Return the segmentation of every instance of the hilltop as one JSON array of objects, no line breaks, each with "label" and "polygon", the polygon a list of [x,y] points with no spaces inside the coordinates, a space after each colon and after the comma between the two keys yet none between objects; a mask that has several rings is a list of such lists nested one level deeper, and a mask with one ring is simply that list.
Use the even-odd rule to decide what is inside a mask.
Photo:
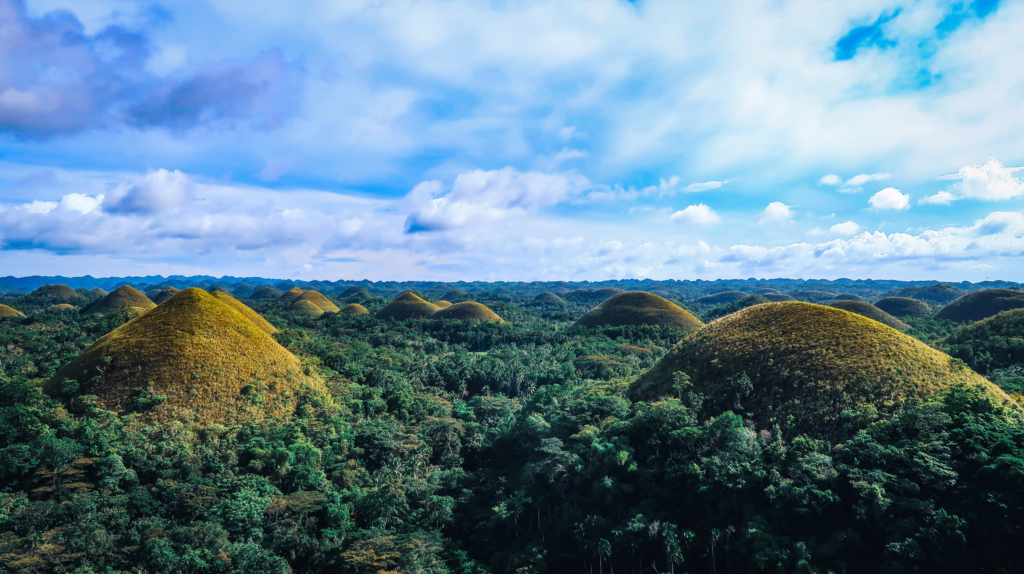
[{"label": "hilltop", "polygon": [[318,318],[324,314],[324,311],[319,307],[313,303],[307,300],[297,300],[289,306],[288,309],[293,314],[309,318]]},{"label": "hilltop", "polygon": [[567,305],[566,301],[557,295],[551,292],[545,291],[534,297],[533,301],[540,304],[557,305]]},{"label": "hilltop", "polygon": [[103,314],[113,312],[123,312],[132,315],[140,314],[158,306],[143,293],[129,285],[124,285],[88,306],[83,310],[83,314]]},{"label": "hilltop", "polygon": [[699,297],[694,300],[694,303],[705,305],[718,305],[734,303],[748,296],[749,293],[738,291],[723,291],[725,292],[716,293]]},{"label": "hilltop", "polygon": [[443,309],[452,306],[452,302],[445,300],[437,300],[439,301],[435,301],[432,303],[440,309]]},{"label": "hilltop", "polygon": [[219,291],[210,294],[220,301],[230,306],[246,318],[263,331],[269,334],[277,333],[278,329],[271,324],[261,315],[231,295],[225,292]]},{"label": "hilltop", "polygon": [[688,331],[701,327],[702,323],[689,312],[675,304],[655,294],[636,291],[617,294],[590,311],[576,322],[576,325],[587,327],[633,325],[655,325]]},{"label": "hilltop", "polygon": [[341,310],[340,308],[322,294],[314,290],[310,290],[302,293],[295,300],[296,302],[301,301],[306,301],[318,307],[324,312],[335,313]]},{"label": "hilltop", "polygon": [[339,313],[346,315],[366,315],[370,313],[365,307],[361,305],[356,303],[351,303],[340,309]]},{"label": "hilltop", "polygon": [[152,298],[152,301],[158,305],[162,304],[180,292],[180,290],[174,287],[167,287],[167,288],[160,290],[156,296]]},{"label": "hilltop", "polygon": [[[229,305],[200,289],[190,287],[162,305],[121,326],[98,340],[48,382],[44,388],[50,394],[64,397],[80,393],[96,394],[102,408],[122,413],[143,411],[146,417],[161,421],[175,420],[222,424],[262,417],[284,417],[295,411],[297,396],[302,392],[325,393],[322,382],[305,374],[296,358],[256,325]],[[155,397],[166,397],[164,402]]]},{"label": "hilltop", "polygon": [[482,304],[474,301],[466,301],[441,308],[433,313],[432,318],[444,320],[467,320],[479,322],[496,322],[500,323],[504,322],[501,318],[489,308]]},{"label": "hilltop", "polygon": [[17,317],[25,317],[25,315],[19,311],[11,307],[6,305],[0,304],[0,318]]},{"label": "hilltop", "polygon": [[270,285],[264,285],[255,290],[250,296],[249,298],[254,300],[273,299],[280,299],[282,292]]},{"label": "hilltop", "polygon": [[54,305],[64,303],[80,306],[88,303],[89,299],[73,290],[72,288],[66,285],[58,284],[54,285],[45,285],[37,289],[24,297],[33,303]]},{"label": "hilltop", "polygon": [[412,292],[405,292],[397,297],[382,309],[376,313],[376,317],[380,319],[385,319],[392,318],[398,320],[406,320],[416,318],[430,318],[439,308],[435,305],[426,301],[421,297]]},{"label": "hilltop", "polygon": [[299,298],[304,292],[304,290],[298,287],[292,287],[286,291],[280,296],[279,300],[283,303],[288,304],[293,302]]},{"label": "hilltop", "polygon": [[969,293],[955,300],[936,314],[936,319],[948,320],[956,322],[978,321],[995,315],[1000,312],[1024,307],[1024,291],[1010,289],[987,289]]},{"label": "hilltop", "polygon": [[905,331],[909,328],[906,324],[871,304],[866,302],[847,300],[840,300],[829,304],[828,306],[860,315],[901,331]]},{"label": "hilltop", "polygon": [[1024,308],[1001,312],[993,316],[969,325],[962,326],[940,342],[941,347],[948,351],[950,355],[962,359],[981,373],[989,374],[996,370],[1024,364]]},{"label": "hilltop", "polygon": [[[923,398],[961,382],[982,385],[993,396],[1009,400],[1006,394],[968,368],[955,364],[951,357],[878,322],[831,307],[798,302],[761,304],[730,315],[690,334],[630,387],[630,392],[636,399],[656,399],[663,396],[690,396],[691,403],[702,400],[706,416],[732,409],[753,419],[760,429],[779,424],[785,430],[833,440],[849,435],[842,414],[868,404],[882,414],[889,413],[906,398]],[[689,376],[690,384],[673,376],[681,372]]]},{"label": "hilltop", "polygon": [[932,305],[939,306],[945,305],[969,293],[966,290],[948,285],[940,284],[935,285],[906,287],[888,292],[884,297],[904,297],[916,299],[924,301]]},{"label": "hilltop", "polygon": [[934,312],[930,305],[920,300],[907,297],[884,297],[876,302],[875,306],[881,310],[895,317],[906,317],[919,318],[931,316]]}]

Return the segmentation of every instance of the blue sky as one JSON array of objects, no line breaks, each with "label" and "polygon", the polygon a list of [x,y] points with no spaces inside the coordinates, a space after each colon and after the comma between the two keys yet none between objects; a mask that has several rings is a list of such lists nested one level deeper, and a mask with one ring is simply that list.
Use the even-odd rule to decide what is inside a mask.
[{"label": "blue sky", "polygon": [[541,280],[545,279],[797,277],[1024,281],[1024,170],[1024,74],[1018,60],[1024,49],[1024,2],[842,2],[304,2],[219,1],[179,3],[0,0],[0,275],[222,274],[331,279]]}]

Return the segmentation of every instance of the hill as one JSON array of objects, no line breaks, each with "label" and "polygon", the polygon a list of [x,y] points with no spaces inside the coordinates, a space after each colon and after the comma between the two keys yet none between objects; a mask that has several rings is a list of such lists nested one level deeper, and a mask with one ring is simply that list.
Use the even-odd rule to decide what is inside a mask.
[{"label": "hill", "polygon": [[102,298],[96,301],[83,310],[83,314],[87,315],[98,314],[104,314],[112,312],[123,312],[131,314],[140,314],[158,306],[142,292],[128,285],[123,285]]},{"label": "hill", "polygon": [[835,299],[836,295],[831,292],[823,291],[809,290],[807,291],[795,291],[789,294],[796,300],[805,302],[822,304],[830,302]]},{"label": "hill", "polygon": [[391,318],[397,320],[405,320],[417,318],[430,318],[439,308],[435,305],[426,301],[422,298],[412,292],[405,292],[397,297],[377,313],[376,317],[380,319],[386,319]]},{"label": "hill", "polygon": [[180,290],[174,287],[169,287],[162,289],[153,299],[152,297],[153,302],[159,305],[167,301],[180,292]]},{"label": "hill", "polygon": [[792,296],[780,293],[764,293],[760,295],[765,298],[770,302],[779,302],[796,301],[796,299]]},{"label": "hill", "polygon": [[452,303],[448,301],[444,300],[439,300],[432,303],[440,309],[443,309],[448,307],[452,305]]},{"label": "hill", "polygon": [[620,293],[610,298],[591,310],[576,322],[576,325],[587,327],[633,325],[655,325],[688,331],[701,327],[702,323],[686,310],[667,300],[651,293],[638,291]]},{"label": "hill", "polygon": [[64,303],[61,304],[53,305],[53,309],[64,310],[72,310],[78,308],[75,306],[70,304]]},{"label": "hill", "polygon": [[469,297],[464,291],[457,289],[451,289],[444,293],[441,298],[445,300],[454,302],[466,299]]},{"label": "hill", "polygon": [[1024,308],[1024,292],[1010,289],[986,289],[969,293],[953,301],[935,315],[936,319],[948,320],[956,322],[978,321],[993,316],[1002,311]]},{"label": "hill", "polygon": [[[845,427],[843,413],[868,404],[882,414],[890,413],[906,398],[929,396],[958,382],[981,384],[994,396],[1009,400],[1005,393],[969,369],[952,361],[951,357],[876,321],[834,308],[798,302],[761,304],[722,318],[690,334],[630,387],[630,392],[637,400],[688,395],[691,404],[704,399],[702,416],[713,416],[729,409],[753,419],[758,428],[770,429],[777,423],[787,432],[805,433],[823,439],[838,440],[853,430]],[[681,372],[689,376],[690,387],[673,375]]]},{"label": "hill", "polygon": [[966,295],[968,291],[952,286],[939,283],[934,285],[919,287],[908,287],[894,290],[886,293],[885,297],[906,297],[921,300],[935,306],[940,306],[948,304],[960,297]]},{"label": "hill", "polygon": [[480,322],[496,322],[500,323],[504,322],[501,318],[489,308],[482,304],[474,301],[467,301],[448,306],[440,309],[433,313],[432,318],[444,320],[466,320]]},{"label": "hill", "polygon": [[906,317],[919,318],[931,316],[935,311],[928,304],[920,300],[907,297],[884,297],[876,302],[875,306],[881,310],[895,317],[901,318]]},{"label": "hill", "polygon": [[339,313],[346,315],[365,315],[370,313],[363,305],[352,303],[354,304],[349,304],[342,308]]},{"label": "hill", "polygon": [[254,291],[249,298],[255,300],[278,299],[282,296],[282,292],[270,285],[263,285]]},{"label": "hill", "polygon": [[279,298],[282,303],[289,304],[293,302],[305,292],[298,287],[292,287],[283,293]]},{"label": "hill", "polygon": [[718,293],[712,294],[696,298],[693,302],[704,305],[718,305],[734,303],[748,296],[750,294],[740,291],[726,291]]},{"label": "hill", "polygon": [[17,317],[25,317],[25,315],[19,311],[11,307],[6,305],[0,304],[0,318]]},{"label": "hill", "polygon": [[553,293],[545,291],[537,295],[533,300],[535,303],[551,305],[565,305],[568,303],[563,299]]},{"label": "hill", "polygon": [[772,302],[767,296],[754,294],[756,295],[749,295],[732,303],[718,306],[713,309],[708,313],[706,318],[710,320],[716,319],[730,314],[745,308],[765,303]]},{"label": "hill", "polygon": [[[199,288],[188,288],[158,307],[110,332],[84,351],[44,386],[48,394],[65,397],[79,393],[95,394],[102,408],[122,413],[143,411],[146,418],[164,422],[176,420],[209,424],[227,424],[266,417],[285,417],[294,411],[298,394],[304,392],[325,393],[322,382],[305,374],[297,358],[282,347],[270,336],[230,306]],[[156,396],[167,397],[161,402]]]},{"label": "hill", "polygon": [[323,315],[324,311],[319,307],[313,303],[307,300],[296,300],[287,308],[293,314],[309,318],[317,318]]},{"label": "hill", "polygon": [[96,299],[102,298],[108,294],[108,291],[101,288],[95,288],[90,290],[91,296]]},{"label": "hill", "polygon": [[361,286],[351,286],[343,290],[339,297],[350,302],[359,301],[366,301],[373,298],[373,294],[365,288]]},{"label": "hill", "polygon": [[88,303],[89,299],[82,295],[76,292],[70,286],[59,284],[53,285],[45,285],[36,289],[24,298],[33,303],[56,305],[54,304],[66,303],[78,306],[84,305]]},{"label": "hill", "polygon": [[831,307],[839,309],[863,316],[898,330],[905,331],[909,328],[906,324],[878,308],[870,304],[865,302],[845,300],[839,300],[828,305]]},{"label": "hill", "polygon": [[848,301],[867,302],[867,300],[860,296],[855,294],[844,293],[840,294],[834,296],[833,301]]},{"label": "hill", "polygon": [[230,306],[246,318],[263,331],[269,334],[277,333],[278,329],[271,324],[261,315],[231,295],[225,292],[219,291],[210,293],[220,301]]},{"label": "hill", "polygon": [[969,325],[962,326],[940,342],[940,346],[952,355],[965,361],[979,372],[989,374],[997,370],[1024,364],[1024,308],[1001,312],[993,316]]},{"label": "hill", "polygon": [[310,290],[302,293],[295,301],[307,301],[317,306],[324,312],[335,313],[341,309],[331,301],[327,297],[315,290]]},{"label": "hill", "polygon": [[151,301],[155,299],[160,293],[163,289],[150,289],[144,293]]}]

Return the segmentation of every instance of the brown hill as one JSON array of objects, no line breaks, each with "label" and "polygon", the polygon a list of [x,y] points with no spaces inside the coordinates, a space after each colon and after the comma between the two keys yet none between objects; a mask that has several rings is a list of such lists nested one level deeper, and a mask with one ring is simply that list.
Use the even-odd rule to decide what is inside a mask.
[{"label": "brown hill", "polygon": [[323,315],[324,311],[308,300],[295,300],[288,308],[293,314],[309,318],[317,318]]},{"label": "brown hill", "polygon": [[180,290],[174,287],[168,287],[161,290],[152,300],[158,305],[163,303],[172,298],[176,294],[180,293]]},{"label": "brown hill", "polygon": [[829,304],[830,307],[839,309],[860,315],[879,322],[893,328],[901,331],[905,331],[909,328],[906,324],[878,308],[870,304],[865,302],[846,300],[840,300]]},{"label": "brown hill", "polygon": [[123,312],[131,314],[139,314],[154,308],[156,304],[140,291],[128,285],[123,285],[102,298],[96,301],[83,310],[83,314],[87,315],[98,314],[104,314],[114,312]]},{"label": "brown hill", "polygon": [[310,290],[302,293],[295,301],[307,301],[317,306],[324,312],[335,313],[341,310],[340,308],[322,294],[314,290]]},{"label": "brown hill", "polygon": [[433,303],[433,304],[441,309],[446,308],[452,305],[452,303],[448,301],[444,300],[439,300],[434,302]]},{"label": "brown hill", "polygon": [[[60,397],[83,392],[96,395],[102,408],[123,413],[142,411],[145,418],[164,422],[176,420],[209,424],[227,424],[266,417],[284,417],[294,411],[298,394],[303,392],[326,393],[321,381],[305,374],[298,360],[271,337],[233,308],[202,289],[190,287],[162,305],[119,327],[94,343],[46,384],[45,391]],[[156,407],[153,395],[167,397],[163,403]]]},{"label": "brown hill", "polygon": [[[863,405],[870,405],[883,415],[893,412],[904,399],[926,397],[960,382],[982,385],[999,400],[1011,400],[1005,393],[947,355],[878,322],[839,309],[798,302],[764,304],[739,311],[691,333],[631,386],[630,393],[639,400],[681,396],[709,417],[730,409],[754,420],[758,428],[769,429],[777,423],[783,430],[837,441],[853,431],[844,423],[844,411],[852,411]],[[675,373],[686,373],[691,383],[677,377]]]},{"label": "brown hill", "polygon": [[432,316],[434,319],[449,320],[466,320],[480,322],[496,322],[500,323],[504,322],[501,318],[489,308],[482,304],[474,301],[467,301],[448,306],[435,311]]},{"label": "brown hill", "polygon": [[369,311],[363,306],[359,304],[349,304],[342,308],[339,313],[346,315],[364,315],[369,314]]},{"label": "brown hill", "polygon": [[533,300],[534,302],[542,304],[553,305],[566,305],[567,303],[565,300],[551,292],[546,291],[537,295]]},{"label": "brown hill", "polygon": [[986,289],[969,293],[953,301],[936,314],[935,318],[957,322],[978,321],[995,315],[1002,311],[1024,308],[1024,292],[1011,289]]},{"label": "brown hill", "polygon": [[11,307],[6,305],[0,304],[0,318],[17,317],[25,317],[25,315],[19,311]]},{"label": "brown hill", "polygon": [[77,308],[76,306],[64,303],[61,304],[53,305],[53,309],[62,310],[72,310]]},{"label": "brown hill", "polygon": [[637,325],[656,325],[689,331],[701,327],[702,323],[688,311],[669,301],[652,293],[636,291],[619,293],[600,304],[577,321],[576,325],[587,327]]},{"label": "brown hill", "polygon": [[385,319],[392,318],[398,320],[405,320],[417,318],[428,318],[440,308],[426,301],[412,292],[405,292],[397,297],[377,313],[376,317],[380,319]]},{"label": "brown hill", "polygon": [[292,287],[292,288],[283,293],[279,299],[282,303],[289,304],[293,302],[301,296],[304,291],[298,287]]},{"label": "brown hill", "polygon": [[255,325],[263,331],[269,334],[273,334],[279,331],[261,315],[228,293],[218,291],[210,294],[220,301],[227,304],[251,321]]}]

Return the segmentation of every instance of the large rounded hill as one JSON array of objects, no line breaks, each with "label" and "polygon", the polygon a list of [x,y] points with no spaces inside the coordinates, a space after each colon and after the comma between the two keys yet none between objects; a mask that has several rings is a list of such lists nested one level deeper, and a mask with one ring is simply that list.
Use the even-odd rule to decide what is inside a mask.
[{"label": "large rounded hill", "polygon": [[884,297],[876,302],[875,306],[879,309],[895,317],[902,318],[906,317],[915,318],[930,317],[934,312],[930,305],[921,300],[907,297]]},{"label": "large rounded hill", "polygon": [[123,285],[90,305],[82,312],[87,315],[94,314],[105,314],[115,312],[121,312],[135,315],[143,313],[158,306],[143,293],[129,285]]},{"label": "large rounded hill", "polygon": [[[95,342],[46,384],[45,390],[52,395],[63,396],[79,393],[96,394],[102,408],[122,413],[141,411],[147,418],[163,422],[174,420],[221,424],[256,418],[285,416],[293,412],[299,394],[304,392],[325,393],[322,382],[305,374],[297,358],[282,347],[269,335],[231,306],[197,287],[183,291],[162,305],[123,325]],[[152,395],[167,397],[164,403],[156,405]]]},{"label": "large rounded hill", "polygon": [[0,304],[0,318],[17,317],[24,317],[25,315],[19,311],[11,307],[6,305]]},{"label": "large rounded hill", "polygon": [[978,321],[995,315],[1002,311],[1024,308],[1024,292],[1018,290],[1004,289],[986,289],[969,293],[955,300],[936,314],[936,318],[958,322]]},{"label": "large rounded hill", "polygon": [[432,318],[444,320],[464,320],[480,322],[504,322],[501,318],[489,308],[482,304],[474,301],[468,301],[454,304],[441,308],[433,313]]},{"label": "large rounded hill", "polygon": [[295,301],[308,301],[319,308],[326,313],[335,313],[341,310],[340,308],[324,295],[314,290],[308,290],[310,291],[305,291],[296,298]]},{"label": "large rounded hill", "polygon": [[577,321],[576,325],[587,327],[639,325],[654,325],[674,328],[689,331],[700,327],[702,323],[686,310],[667,300],[651,293],[635,291],[617,294],[590,311]]},{"label": "large rounded hill", "polygon": [[[800,302],[762,304],[734,313],[690,334],[630,387],[631,394],[639,400],[670,396],[702,397],[705,414],[714,415],[728,409],[753,419],[760,428],[769,428],[778,423],[784,430],[831,440],[841,439],[851,431],[845,424],[843,413],[868,404],[884,415],[906,398],[927,396],[961,382],[980,384],[999,399],[1010,400],[1004,392],[945,354],[880,323],[839,309]],[[686,373],[693,385],[687,389],[674,373]]]},{"label": "large rounded hill", "polygon": [[840,309],[863,316],[898,330],[905,331],[909,328],[906,324],[871,304],[866,302],[849,300],[838,300],[829,304],[830,307]]},{"label": "large rounded hill", "polygon": [[38,288],[26,296],[26,299],[34,303],[47,304],[53,305],[64,303],[80,306],[88,303],[89,299],[66,285],[58,284],[46,285]]},{"label": "large rounded hill", "polygon": [[376,313],[376,317],[380,319],[385,319],[392,318],[396,320],[405,320],[417,318],[430,318],[439,308],[435,305],[426,301],[414,292],[408,291],[400,295],[382,309]]},{"label": "large rounded hill", "polygon": [[734,291],[726,291],[703,296],[695,299],[694,302],[703,305],[720,305],[734,303],[748,296],[748,293],[732,290]]},{"label": "large rounded hill", "polygon": [[156,296],[152,298],[152,301],[158,305],[159,305],[167,301],[180,292],[180,290],[172,286],[161,290],[159,292]]}]

